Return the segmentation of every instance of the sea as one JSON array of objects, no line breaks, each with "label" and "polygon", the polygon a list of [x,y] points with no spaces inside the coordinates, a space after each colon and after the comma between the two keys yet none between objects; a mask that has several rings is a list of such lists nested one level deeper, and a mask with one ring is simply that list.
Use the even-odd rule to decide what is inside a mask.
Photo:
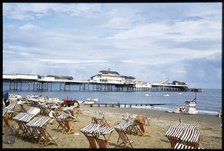
[{"label": "sea", "polygon": [[153,92],[149,91],[143,92],[108,92],[84,91],[86,92],[80,91],[64,91],[42,92],[30,92],[8,91],[12,94],[17,94],[25,96],[32,94],[40,95],[46,97],[50,97],[62,99],[67,99],[65,98],[80,100],[85,100],[88,98],[98,99],[98,103],[128,103],[139,103],[158,104],[162,104],[164,105],[142,106],[132,106],[132,108],[136,108],[140,109],[144,108],[147,109],[151,109],[165,111],[173,111],[180,107],[186,106],[185,101],[192,101],[196,96],[196,109],[199,114],[203,114],[216,115],[221,111],[222,107],[222,93],[221,89],[202,89],[202,92],[196,92],[198,93],[192,92]]}]

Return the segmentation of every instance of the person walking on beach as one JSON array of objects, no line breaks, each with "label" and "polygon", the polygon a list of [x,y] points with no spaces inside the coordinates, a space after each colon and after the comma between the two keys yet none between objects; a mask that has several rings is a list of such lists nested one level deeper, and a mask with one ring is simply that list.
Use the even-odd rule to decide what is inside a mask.
[{"label": "person walking on beach", "polygon": [[51,117],[50,124],[52,125],[54,120],[55,110],[54,112],[55,108],[52,108],[49,114],[50,119]]}]

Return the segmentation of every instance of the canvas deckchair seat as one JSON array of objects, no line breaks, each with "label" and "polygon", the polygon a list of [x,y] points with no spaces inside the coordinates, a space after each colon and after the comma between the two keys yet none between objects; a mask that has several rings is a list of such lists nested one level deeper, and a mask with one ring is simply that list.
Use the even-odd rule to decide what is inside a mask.
[{"label": "canvas deckchair seat", "polygon": [[17,120],[19,120],[21,118],[28,113],[22,112],[18,114],[12,119]]},{"label": "canvas deckchair seat", "polygon": [[91,123],[89,124],[85,127],[79,130],[82,132],[86,134],[92,134],[93,132],[94,131],[100,127],[102,125],[98,124]]},{"label": "canvas deckchair seat", "polygon": [[29,122],[35,115],[36,114],[31,114],[27,113],[19,119],[17,120],[24,122]]},{"label": "canvas deckchair seat", "polygon": [[125,131],[128,127],[129,125],[130,124],[126,122],[123,122],[119,123],[119,124],[114,126],[114,128]]},{"label": "canvas deckchair seat", "polygon": [[6,109],[11,111],[15,108],[16,104],[17,103],[10,103],[9,105],[5,107]]},{"label": "canvas deckchair seat", "polygon": [[200,130],[197,129],[195,125],[191,124],[183,123],[178,123],[180,124],[176,124],[169,127],[165,134],[165,135],[170,141],[171,147],[174,148],[177,143],[181,143],[185,145],[196,147],[200,146],[199,145]]},{"label": "canvas deckchair seat", "polygon": [[36,107],[31,107],[27,112],[27,113],[37,115],[39,112],[40,114],[41,109]]},{"label": "canvas deckchair seat", "polygon": [[115,129],[112,127],[100,127],[94,131],[95,134],[100,135],[105,135],[110,133]]},{"label": "canvas deckchair seat", "polygon": [[14,109],[16,105],[16,103],[11,103],[3,109],[3,113],[2,116],[4,116],[6,112],[8,113],[10,120],[12,118],[14,111]]},{"label": "canvas deckchair seat", "polygon": [[204,149],[200,147],[195,147],[183,144],[179,143],[177,143],[174,147],[174,149]]}]

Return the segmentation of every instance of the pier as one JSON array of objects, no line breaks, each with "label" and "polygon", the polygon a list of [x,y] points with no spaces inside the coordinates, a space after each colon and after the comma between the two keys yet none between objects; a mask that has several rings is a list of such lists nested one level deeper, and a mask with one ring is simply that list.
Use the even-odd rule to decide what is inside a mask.
[{"label": "pier", "polygon": [[191,91],[191,88],[188,88],[188,85],[184,84],[176,84],[178,83],[170,84],[158,83],[145,86],[146,85],[140,86],[135,83],[131,82],[120,83],[111,81],[106,81],[100,82],[102,81],[80,80],[75,80],[74,81],[72,77],[42,77],[38,75],[18,75],[14,74],[10,75],[4,75],[3,73],[3,88],[8,90],[11,91],[18,91],[39,92],[61,91],[86,91],[107,92],[130,92],[145,91],[158,92],[163,91],[172,92]]}]

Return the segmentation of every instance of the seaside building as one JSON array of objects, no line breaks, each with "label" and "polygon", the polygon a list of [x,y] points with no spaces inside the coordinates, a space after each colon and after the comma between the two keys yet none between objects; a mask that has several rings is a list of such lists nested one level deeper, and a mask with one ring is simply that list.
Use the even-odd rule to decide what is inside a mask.
[{"label": "seaside building", "polygon": [[138,90],[142,90],[143,89],[147,90],[153,87],[152,86],[150,83],[138,80],[139,81],[135,81],[135,88]]},{"label": "seaside building", "polygon": [[52,75],[47,75],[47,77],[52,77],[56,80],[73,80],[73,77],[71,76],[66,76]]},{"label": "seaside building", "polygon": [[41,79],[38,81],[55,81],[55,77],[49,77],[41,76]]},{"label": "seaside building", "polygon": [[8,79],[9,80],[13,79],[22,80],[37,80],[41,78],[41,76],[40,75],[28,74],[3,74],[3,79]]},{"label": "seaside building", "polygon": [[120,76],[123,77],[125,80],[124,84],[135,84],[135,77],[131,76]]},{"label": "seaside building", "polygon": [[138,91],[145,90],[149,90],[150,87],[151,89],[151,84],[147,82],[139,81],[141,80],[136,80],[136,78],[132,76],[126,76],[122,75],[122,76],[116,71],[110,71],[110,69],[106,70],[103,70],[99,71],[97,75],[92,76],[90,82],[98,83],[113,84],[122,84],[116,86],[121,88],[125,86],[126,86],[128,90],[132,91],[134,90]]},{"label": "seaside building", "polygon": [[184,82],[176,81],[173,81],[172,84],[175,85],[188,85]]},{"label": "seaside building", "polygon": [[152,87],[156,89],[157,92],[159,90],[164,91],[188,91],[188,89],[189,89],[187,84],[185,82],[175,81],[174,81],[170,83],[168,83],[168,79],[162,81],[160,82],[156,82],[152,84]]},{"label": "seaside building", "polygon": [[107,72],[107,70],[103,70],[99,71],[99,73],[98,74],[91,77],[90,82],[103,83],[107,83],[120,84],[124,84],[125,82],[125,78],[121,76],[120,75],[118,72],[114,71],[110,71],[110,70],[109,68]]}]

